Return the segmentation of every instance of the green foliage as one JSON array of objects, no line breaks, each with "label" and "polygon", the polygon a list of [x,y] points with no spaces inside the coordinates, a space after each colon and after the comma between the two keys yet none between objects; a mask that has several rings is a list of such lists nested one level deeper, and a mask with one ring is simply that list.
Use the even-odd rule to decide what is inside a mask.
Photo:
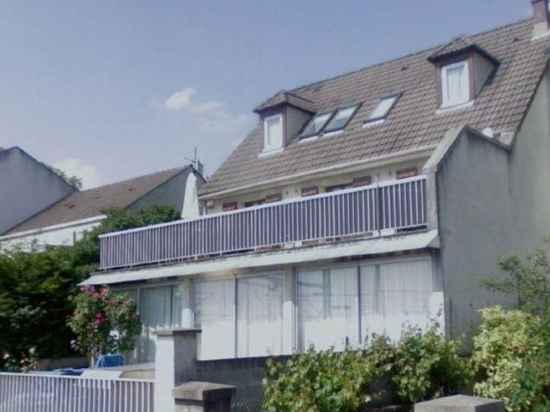
[{"label": "green foliage", "polygon": [[459,354],[459,342],[445,339],[441,333],[434,327],[423,333],[419,330],[412,329],[406,332],[397,347],[393,367],[393,380],[396,385],[397,393],[403,403],[412,403],[448,395],[454,393],[458,390],[467,386],[471,378],[467,362]]},{"label": "green foliage", "polygon": [[126,294],[114,292],[106,288],[94,289],[96,288],[83,288],[81,292],[74,298],[75,310],[68,324],[76,336],[73,346],[84,354],[95,357],[101,354],[112,353],[124,353],[133,350],[135,346],[135,339],[141,331],[141,324],[138,317],[136,304]]},{"label": "green foliage", "polygon": [[320,352],[316,352],[312,349],[307,352],[291,359],[287,363],[267,362],[264,398],[264,408],[269,411],[280,412],[350,412],[357,411],[371,399],[368,393],[368,387],[379,372],[369,360],[362,351],[354,351],[348,350],[338,353],[331,350]]},{"label": "green foliage", "polygon": [[78,189],[82,189],[82,180],[80,177],[76,176],[69,176],[62,170],[61,169],[45,165],[60,177],[67,183],[72,186]]},{"label": "green foliage", "polygon": [[176,220],[180,217],[172,207],[154,207],[142,211],[125,211],[113,210],[107,211],[107,218],[95,229],[85,234],[83,238],[70,247],[39,247],[35,245],[14,248],[0,251],[0,369],[5,367],[5,356],[13,363],[28,357],[29,350],[35,346],[37,357],[59,357],[73,354],[70,343],[74,336],[66,322],[75,308],[73,298],[78,292],[78,284],[97,268],[99,257],[98,236],[103,233]]},{"label": "green foliage", "polygon": [[550,365],[548,353],[550,349],[549,322],[535,315],[516,310],[506,311],[499,307],[481,310],[482,320],[478,333],[474,338],[474,353],[472,357],[472,365],[476,375],[475,393],[481,396],[504,400],[507,410],[511,412],[524,412],[536,410],[549,410],[543,408],[550,405]]},{"label": "green foliage", "polygon": [[349,350],[339,353],[332,351],[316,352],[311,350],[304,354],[294,357],[286,363],[268,362],[264,390],[265,408],[270,411],[285,412],[309,411],[314,412],[352,412],[360,410],[372,401],[378,402],[388,397],[379,392],[373,393],[372,388],[380,385],[380,381],[387,381],[398,401],[403,404],[410,404],[423,400],[451,394],[468,385],[470,378],[467,361],[458,356],[458,342],[445,340],[435,327],[424,333],[414,329],[407,332],[399,343],[393,344],[383,337],[375,337],[365,350]]},{"label": "green foliage", "polygon": [[500,270],[507,273],[506,279],[495,278],[482,281],[482,285],[490,290],[508,295],[517,300],[518,307],[525,311],[533,313],[541,314],[550,308],[550,264],[544,250],[540,249],[524,258],[514,255],[502,258],[498,263]]}]

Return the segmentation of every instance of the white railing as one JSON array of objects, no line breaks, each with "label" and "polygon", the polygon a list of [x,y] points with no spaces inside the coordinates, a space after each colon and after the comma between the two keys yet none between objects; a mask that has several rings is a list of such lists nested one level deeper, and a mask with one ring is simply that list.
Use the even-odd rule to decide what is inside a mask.
[{"label": "white railing", "polygon": [[387,234],[392,231],[414,228],[426,225],[426,177],[420,176],[394,182],[280,202],[236,211],[205,216],[197,219],[174,222],[107,234],[100,237],[100,269],[110,269],[168,262],[193,258],[228,254],[295,243],[368,234],[374,236]]},{"label": "white railing", "polygon": [[0,373],[0,412],[154,412],[154,381],[132,380],[119,379],[115,380],[45,375],[6,373]]}]

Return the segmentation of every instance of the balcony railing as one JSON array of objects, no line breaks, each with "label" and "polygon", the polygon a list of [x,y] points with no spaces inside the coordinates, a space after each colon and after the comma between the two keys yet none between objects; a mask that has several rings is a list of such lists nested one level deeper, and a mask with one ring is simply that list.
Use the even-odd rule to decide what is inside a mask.
[{"label": "balcony railing", "polygon": [[109,269],[163,263],[210,256],[216,256],[312,241],[362,235],[380,236],[394,231],[420,227],[426,225],[426,180],[423,176],[385,184],[375,185],[266,205],[213,215],[209,215],[193,220],[186,220],[107,234],[100,237],[100,269]]}]

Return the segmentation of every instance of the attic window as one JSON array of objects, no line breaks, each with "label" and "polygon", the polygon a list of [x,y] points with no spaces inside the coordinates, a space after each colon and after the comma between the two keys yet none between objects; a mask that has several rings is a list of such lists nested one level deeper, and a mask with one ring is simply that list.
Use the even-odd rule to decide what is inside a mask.
[{"label": "attic window", "polygon": [[271,116],[264,119],[264,152],[276,151],[282,149],[283,145],[283,119],[281,114],[276,114],[278,115]]},{"label": "attic window", "polygon": [[377,106],[370,115],[367,122],[373,122],[382,120],[386,118],[389,113],[396,103],[400,96],[401,95],[393,95],[382,98],[379,102]]},{"label": "attic window", "polygon": [[326,133],[338,131],[344,129],[348,124],[358,109],[360,105],[356,105],[344,108],[337,110],[335,114],[325,128],[324,132]]},{"label": "attic window", "polygon": [[446,108],[463,105],[470,101],[470,79],[468,63],[467,61],[460,62],[441,67],[442,107]]},{"label": "attic window", "polygon": [[316,136],[323,131],[328,122],[332,118],[333,112],[328,113],[323,113],[315,115],[307,124],[303,130],[300,135],[300,139]]}]

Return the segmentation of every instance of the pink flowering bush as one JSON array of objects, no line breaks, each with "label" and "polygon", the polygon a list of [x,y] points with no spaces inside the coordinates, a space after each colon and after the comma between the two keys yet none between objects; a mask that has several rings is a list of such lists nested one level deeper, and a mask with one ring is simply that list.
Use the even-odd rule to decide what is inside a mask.
[{"label": "pink flowering bush", "polygon": [[134,350],[136,339],[141,330],[141,324],[139,319],[135,302],[123,293],[116,293],[107,288],[84,287],[74,299],[76,309],[68,323],[76,338],[72,343],[73,348],[84,354],[94,357],[109,353],[124,353]]}]

